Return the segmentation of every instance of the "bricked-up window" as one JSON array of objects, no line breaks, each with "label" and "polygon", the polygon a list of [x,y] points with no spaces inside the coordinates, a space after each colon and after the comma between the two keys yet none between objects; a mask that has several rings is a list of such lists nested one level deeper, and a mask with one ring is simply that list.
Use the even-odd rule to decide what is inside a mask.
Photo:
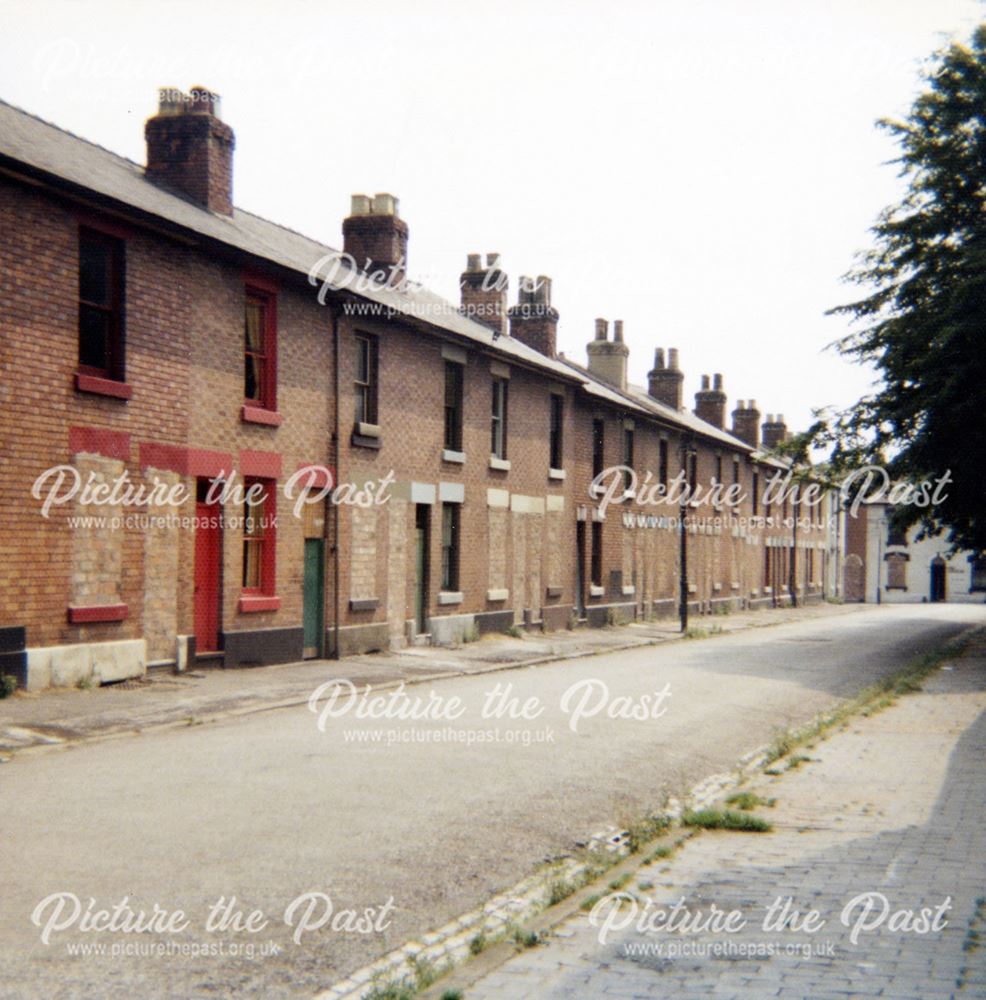
[{"label": "bricked-up window", "polygon": [[459,505],[454,503],[442,503],[442,567],[441,588],[445,591],[457,592],[459,588],[460,536],[460,512]]},{"label": "bricked-up window", "polygon": [[601,587],[603,574],[602,563],[602,523],[594,520],[591,524],[591,548],[590,571],[592,586]]},{"label": "bricked-up window", "polygon": [[378,349],[377,338],[367,334],[356,334],[355,391],[355,423],[377,424],[378,373]]},{"label": "bricked-up window", "polygon": [[659,471],[659,483],[666,487],[668,483],[669,466],[668,443],[664,438],[659,441],[659,459],[658,463]]},{"label": "bricked-up window", "polygon": [[446,360],[445,365],[445,400],[444,404],[445,420],[445,449],[461,452],[462,448],[463,386],[463,365],[455,362]]},{"label": "bricked-up window", "polygon": [[244,397],[247,403],[271,410],[276,410],[276,301],[273,295],[248,289],[245,302],[244,347]]},{"label": "bricked-up window", "polygon": [[597,477],[604,469],[604,422],[600,419],[594,419],[592,425],[592,462],[593,478]]},{"label": "bricked-up window", "polygon": [[624,427],[623,434],[623,465],[627,467],[624,472],[624,490],[628,492],[631,488],[633,480],[633,475],[632,471],[634,458],[634,432],[632,428]]},{"label": "bricked-up window", "polygon": [[563,438],[564,398],[560,395],[551,393],[550,398],[549,458],[551,469],[563,469]]},{"label": "bricked-up window", "polygon": [[907,555],[897,553],[893,553],[886,556],[887,574],[887,589],[892,590],[896,589],[903,590],[907,590]]},{"label": "bricked-up window", "polygon": [[251,503],[244,503],[242,587],[247,594],[275,594],[276,516],[276,485],[272,480],[246,478],[244,486]]},{"label": "bricked-up window", "polygon": [[508,383],[506,379],[500,378],[493,378],[492,383],[491,440],[491,454],[498,459],[507,459],[507,423]]},{"label": "bricked-up window", "polygon": [[124,250],[122,241],[95,231],[83,228],[79,231],[79,329],[78,358],[79,370],[83,373],[123,382],[124,378]]}]

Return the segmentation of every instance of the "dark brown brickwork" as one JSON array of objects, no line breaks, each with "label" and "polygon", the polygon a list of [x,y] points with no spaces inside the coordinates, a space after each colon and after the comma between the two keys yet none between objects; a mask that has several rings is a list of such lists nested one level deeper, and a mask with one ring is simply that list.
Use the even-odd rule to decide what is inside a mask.
[{"label": "dark brown brickwork", "polygon": [[225,215],[232,215],[232,168],[234,137],[233,130],[216,115],[218,99],[201,88],[193,88],[192,93],[178,101],[162,97],[159,113],[145,124],[145,137],[147,145],[147,177],[152,181],[184,195],[211,211]]}]

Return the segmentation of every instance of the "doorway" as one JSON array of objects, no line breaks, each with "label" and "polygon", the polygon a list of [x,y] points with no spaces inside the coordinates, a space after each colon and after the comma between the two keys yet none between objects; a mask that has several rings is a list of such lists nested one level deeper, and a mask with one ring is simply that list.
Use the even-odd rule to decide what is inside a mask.
[{"label": "doorway", "polygon": [[429,582],[429,566],[430,506],[426,504],[415,504],[415,557],[414,626],[416,634],[420,635],[427,632],[427,621]]},{"label": "doorway", "polygon": [[946,586],[946,562],[941,556],[937,556],[931,561],[930,572],[930,600],[933,602],[943,602],[947,599]]},{"label": "doorway", "polygon": [[199,478],[196,487],[195,559],[194,568],[194,628],[197,654],[213,654],[220,650],[219,636],[221,620],[221,593],[222,507],[218,499],[209,496],[213,480]]},{"label": "doorway", "polygon": [[578,620],[582,621],[586,620],[585,580],[585,521],[576,521],[576,607]]}]

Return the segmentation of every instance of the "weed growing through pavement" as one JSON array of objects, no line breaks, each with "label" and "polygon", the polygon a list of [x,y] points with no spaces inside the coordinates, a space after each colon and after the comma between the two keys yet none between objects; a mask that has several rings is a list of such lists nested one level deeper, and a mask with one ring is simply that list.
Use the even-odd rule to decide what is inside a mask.
[{"label": "weed growing through pavement", "polygon": [[725,801],[726,806],[734,806],[740,810],[745,811],[751,811],[760,806],[765,806],[771,808],[776,805],[776,798],[765,799],[755,793],[747,791],[732,793]]},{"label": "weed growing through pavement", "polygon": [[761,817],[729,810],[704,809],[698,811],[685,813],[682,818],[682,823],[687,826],[699,827],[703,829],[714,829],[744,832],[768,832],[772,830],[772,825]]}]

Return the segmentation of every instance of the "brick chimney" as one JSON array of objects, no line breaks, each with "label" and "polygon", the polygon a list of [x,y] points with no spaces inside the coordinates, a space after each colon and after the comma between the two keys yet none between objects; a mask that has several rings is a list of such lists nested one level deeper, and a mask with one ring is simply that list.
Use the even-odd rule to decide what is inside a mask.
[{"label": "brick chimney", "polygon": [[739,400],[736,407],[732,413],[732,434],[741,439],[754,448],[759,448],[759,424],[761,414],[756,405],[756,401],[751,399],[747,401]]},{"label": "brick chimney", "polygon": [[517,304],[509,309],[510,335],[548,357],[556,357],[557,324],[560,315],[551,305],[551,279],[540,275],[535,281],[525,276],[520,278]]},{"label": "brick chimney", "polygon": [[623,340],[623,325],[621,320],[614,321],[613,328],[614,335],[612,341],[608,340],[608,321],[604,319],[596,319],[595,339],[587,345],[588,363],[589,371],[599,378],[625,391],[627,386],[627,362],[629,351]]},{"label": "brick chimney", "polygon": [[460,277],[461,311],[470,318],[491,329],[496,337],[506,334],[508,277],[499,267],[500,254],[490,253],[486,255],[486,267],[482,265],[481,254],[467,254],[467,269]]},{"label": "brick chimney", "polygon": [[158,113],[144,124],[147,155],[146,177],[155,183],[185,196],[209,211],[226,216],[232,215],[232,159],[235,142],[233,130],[219,119],[219,96],[201,87],[194,87],[188,96],[173,88],[160,88]]},{"label": "brick chimney", "polygon": [[671,348],[668,352],[668,365],[665,367],[665,353],[663,348],[657,348],[655,353],[654,369],[648,373],[648,392],[651,397],[677,411],[681,411],[682,401],[682,388],[684,377],[678,366],[678,348]]},{"label": "brick chimney", "polygon": [[409,231],[408,226],[399,216],[399,200],[391,194],[379,193],[371,197],[361,194],[354,194],[351,199],[351,214],[343,222],[344,252],[352,257],[358,269],[367,273],[384,272],[391,283],[398,284],[405,279]]},{"label": "brick chimney", "polygon": [[768,414],[766,420],[762,426],[762,434],[763,448],[768,451],[773,449],[781,442],[787,438],[787,428],[782,414]]},{"label": "brick chimney", "polygon": [[699,418],[720,429],[724,428],[726,396],[723,390],[723,380],[721,374],[714,374],[711,389],[709,375],[702,375],[701,390],[694,395],[696,403],[694,412]]}]

